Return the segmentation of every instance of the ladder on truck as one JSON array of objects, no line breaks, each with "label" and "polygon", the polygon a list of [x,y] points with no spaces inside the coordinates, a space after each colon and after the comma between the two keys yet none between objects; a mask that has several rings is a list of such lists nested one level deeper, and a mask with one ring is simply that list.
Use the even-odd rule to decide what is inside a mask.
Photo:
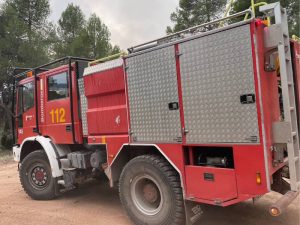
[{"label": "ladder on truck", "polygon": [[272,26],[280,29],[281,32],[277,32],[276,34],[278,57],[279,57],[280,75],[281,82],[282,96],[284,115],[284,121],[291,125],[289,127],[290,133],[290,139],[287,144],[288,158],[289,169],[290,175],[290,185],[292,191],[299,191],[300,187],[300,177],[299,142],[299,134],[297,120],[297,115],[293,72],[292,63],[290,44],[289,34],[288,27],[287,14],[286,9],[282,8],[279,2],[259,7],[260,11],[267,15],[267,16],[274,17],[276,23],[270,26]]}]

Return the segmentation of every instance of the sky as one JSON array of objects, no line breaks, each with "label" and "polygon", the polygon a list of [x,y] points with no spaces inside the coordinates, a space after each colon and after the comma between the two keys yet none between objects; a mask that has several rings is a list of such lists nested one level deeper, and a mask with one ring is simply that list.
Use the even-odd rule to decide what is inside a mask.
[{"label": "sky", "polygon": [[[118,45],[124,50],[134,45],[136,45],[164,36],[166,31],[167,26],[171,25],[170,14],[179,6],[179,0],[49,0],[51,9],[50,20],[56,23],[58,20],[61,14],[66,8],[69,3],[73,3],[80,6],[86,17],[87,18],[93,13],[100,17],[103,22],[107,25],[111,33],[111,41],[114,45]],[[0,4],[4,2],[6,0],[0,0]]]},{"label": "sky", "polygon": [[61,14],[70,2],[80,6],[87,18],[93,13],[100,17],[103,22],[107,25],[111,33],[111,40],[113,44],[118,45],[123,49],[126,49],[134,45],[140,44],[163,36],[165,35],[166,27],[171,24],[170,18],[170,14],[175,10],[179,3],[179,0],[50,0],[51,12],[50,20],[57,22]]}]

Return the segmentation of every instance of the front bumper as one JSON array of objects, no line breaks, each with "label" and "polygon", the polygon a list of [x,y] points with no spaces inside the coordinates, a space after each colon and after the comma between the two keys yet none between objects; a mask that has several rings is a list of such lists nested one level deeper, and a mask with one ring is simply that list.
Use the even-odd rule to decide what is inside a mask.
[{"label": "front bumper", "polygon": [[19,162],[20,162],[20,158],[21,150],[20,146],[14,146],[13,149],[13,153],[14,161]]}]

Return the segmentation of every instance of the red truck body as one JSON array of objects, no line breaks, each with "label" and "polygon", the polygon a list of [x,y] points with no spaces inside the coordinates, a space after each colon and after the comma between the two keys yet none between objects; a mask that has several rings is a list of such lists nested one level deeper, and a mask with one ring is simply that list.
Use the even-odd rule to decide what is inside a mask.
[{"label": "red truck body", "polygon": [[[283,120],[283,116],[279,86],[280,76],[277,69],[266,69],[268,65],[268,50],[266,38],[268,26],[260,20],[252,21],[196,35],[168,43],[134,52],[124,57],[98,64],[93,62],[84,71],[78,62],[41,72],[36,76],[29,77],[19,82],[19,86],[23,88],[29,83],[36,87],[37,92],[35,96],[31,96],[31,101],[35,100],[36,104],[30,104],[28,109],[21,109],[22,104],[18,104],[17,114],[23,113],[16,121],[18,148],[22,148],[27,140],[38,135],[49,138],[55,146],[68,145],[71,149],[75,146],[99,146],[106,149],[106,162],[101,165],[110,180],[112,186],[118,181],[123,168],[130,159],[143,154],[159,154],[170,164],[179,175],[184,199],[199,203],[226,206],[263,195],[272,190],[278,191],[278,173],[288,166],[289,160],[286,147],[277,141],[274,135],[274,124]],[[299,62],[300,44],[292,40],[291,45],[298,118],[300,110],[300,67]],[[20,162],[26,155],[15,150]],[[19,102],[22,95],[19,93],[17,100]],[[282,151],[279,157],[276,149]]]}]

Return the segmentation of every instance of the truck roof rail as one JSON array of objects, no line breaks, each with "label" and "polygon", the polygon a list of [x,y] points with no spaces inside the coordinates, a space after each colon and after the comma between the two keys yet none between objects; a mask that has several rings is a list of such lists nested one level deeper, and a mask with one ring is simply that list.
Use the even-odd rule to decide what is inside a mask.
[{"label": "truck roof rail", "polygon": [[[176,40],[181,39],[187,37],[184,35],[190,34],[194,35],[202,31],[199,30],[208,26],[212,27],[211,26],[213,25],[220,24],[220,22],[223,22],[221,25],[225,25],[224,24],[224,21],[242,16],[243,15],[251,15],[250,19],[246,19],[232,24],[240,25],[238,24],[243,24],[252,21],[255,17],[253,12],[250,8],[241,12],[236,13],[216,20],[198,25],[166,36],[161,38],[156,39],[142,44],[134,46],[128,49],[129,54],[147,49],[155,47],[161,44],[166,44],[164,43],[172,42]],[[218,25],[216,29],[221,28]]]},{"label": "truck roof rail", "polygon": [[[82,61],[89,62],[94,60],[92,59],[77,57],[68,56],[50,62],[46,64],[33,68],[14,68],[14,71],[19,70],[20,72],[21,73],[16,73],[14,72],[13,75],[15,79],[20,78],[27,75],[27,73],[37,71],[47,71],[48,69],[47,67],[63,62],[68,61],[70,62],[75,61]],[[49,69],[51,69],[50,67]]]}]

